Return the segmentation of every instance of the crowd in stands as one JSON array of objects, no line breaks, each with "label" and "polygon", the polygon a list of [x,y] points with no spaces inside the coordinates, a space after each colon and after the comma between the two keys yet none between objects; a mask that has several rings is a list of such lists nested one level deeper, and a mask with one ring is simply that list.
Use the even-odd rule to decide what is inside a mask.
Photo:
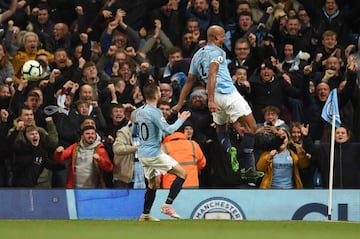
[{"label": "crowd in stands", "polygon": [[[336,129],[334,188],[360,188],[360,108],[360,38],[360,1],[345,0],[174,0],[0,0],[0,187],[77,188],[145,188],[144,174],[136,154],[139,139],[132,132],[132,112],[144,104],[143,86],[151,81],[160,85],[161,97],[158,106],[167,122],[172,123],[179,117],[170,110],[178,101],[181,90],[187,78],[192,55],[206,44],[206,31],[212,24],[224,27],[226,34],[223,48],[227,55],[228,66],[234,85],[251,106],[258,127],[255,138],[257,170],[265,172],[265,176],[257,181],[255,186],[249,186],[230,162],[229,156],[217,138],[211,113],[208,108],[206,85],[200,79],[194,86],[182,110],[189,110],[191,115],[180,129],[172,135],[163,135],[163,147],[185,164],[191,175],[185,186],[191,188],[328,188],[331,125],[321,118],[321,111],[332,89],[337,89],[342,126]],[[37,60],[42,65],[43,75],[36,81],[25,80],[21,72],[22,65],[29,60]],[[284,137],[284,143],[277,151],[264,146],[264,139],[278,136]],[[229,125],[233,145],[240,145],[242,136]],[[194,147],[193,159],[185,159],[180,147]],[[167,188],[169,177],[163,174],[162,187]]]}]

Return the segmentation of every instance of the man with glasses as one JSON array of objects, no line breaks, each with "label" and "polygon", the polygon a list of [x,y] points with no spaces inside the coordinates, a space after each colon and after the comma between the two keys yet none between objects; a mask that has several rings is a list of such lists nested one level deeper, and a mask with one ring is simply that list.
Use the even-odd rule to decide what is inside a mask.
[{"label": "man with glasses", "polygon": [[49,51],[50,52],[54,52],[58,49],[60,48],[67,49],[71,49],[71,40],[68,27],[65,23],[61,22],[55,24],[53,28],[53,32],[51,36],[45,40],[45,44],[44,45],[45,49]]},{"label": "man with glasses", "polygon": [[174,99],[173,95],[173,91],[171,85],[167,83],[160,83],[160,90],[161,94],[160,101],[164,101],[169,103],[172,107],[173,106],[178,102]]},{"label": "man with glasses", "polygon": [[248,39],[244,38],[240,38],[236,41],[234,50],[235,56],[232,60],[230,64],[228,65],[229,69],[231,75],[234,75],[237,68],[241,66],[247,68],[247,71],[248,79],[253,73],[259,64],[260,65],[263,57],[259,50],[259,49],[256,45],[256,37],[252,44],[251,44]]}]

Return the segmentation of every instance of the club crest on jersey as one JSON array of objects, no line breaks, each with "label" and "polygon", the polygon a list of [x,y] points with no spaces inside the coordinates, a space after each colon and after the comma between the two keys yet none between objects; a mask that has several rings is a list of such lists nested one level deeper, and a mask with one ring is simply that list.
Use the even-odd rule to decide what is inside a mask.
[{"label": "club crest on jersey", "polygon": [[217,60],[220,64],[221,63],[224,61],[224,58],[221,56],[218,56]]}]

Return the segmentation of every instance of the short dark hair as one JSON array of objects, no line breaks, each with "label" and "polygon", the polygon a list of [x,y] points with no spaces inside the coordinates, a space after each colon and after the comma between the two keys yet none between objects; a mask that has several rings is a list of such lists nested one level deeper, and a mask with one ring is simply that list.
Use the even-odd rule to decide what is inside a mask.
[{"label": "short dark hair", "polygon": [[126,108],[122,105],[124,104],[111,104],[111,113],[112,111],[112,110],[116,108],[124,109]]},{"label": "short dark hair", "polygon": [[296,20],[300,22],[300,21],[299,17],[295,15],[296,16],[290,16],[289,15],[288,20]]},{"label": "short dark hair", "polygon": [[251,46],[250,43],[248,39],[244,37],[240,37],[242,38],[238,38],[235,42],[235,46],[237,44],[246,43],[250,49]]},{"label": "short dark hair", "polygon": [[80,99],[75,102],[76,107],[77,107],[82,104],[87,104],[89,107],[90,105],[89,101]]},{"label": "short dark hair", "polygon": [[238,19],[237,19],[238,21],[240,17],[243,16],[248,16],[252,19],[250,20],[253,20],[253,16],[251,12],[243,11],[238,14]]},{"label": "short dark hair", "polygon": [[64,48],[57,48],[54,53],[54,55],[58,52],[65,52],[68,56],[68,50]]},{"label": "short dark hair", "polygon": [[33,91],[31,91],[27,94],[26,99],[28,99],[30,97],[35,97],[40,98],[40,96],[37,92]]},{"label": "short dark hair", "polygon": [[168,55],[171,55],[177,53],[181,53],[182,55],[182,51],[181,48],[175,46],[168,49]]},{"label": "short dark hair", "polygon": [[32,112],[32,110],[29,106],[25,105],[22,105],[19,109],[19,114],[18,115],[20,116],[22,114],[23,110],[31,110]]},{"label": "short dark hair", "polygon": [[166,105],[170,107],[171,107],[170,103],[166,101],[159,101],[157,105],[159,107],[161,105]]},{"label": "short dark hair", "polygon": [[83,69],[83,70],[91,66],[96,66],[95,62],[91,61],[88,61],[84,64]]},{"label": "short dark hair", "polygon": [[39,131],[37,127],[33,125],[29,125],[31,126],[27,126],[25,129],[25,132],[35,131]]},{"label": "short dark hair", "polygon": [[152,83],[146,83],[143,88],[144,96],[144,97],[146,100],[150,100],[154,99],[159,87],[158,84]]},{"label": "short dark hair", "polygon": [[95,130],[96,132],[96,128],[92,126],[88,125],[84,127],[81,129],[81,133],[82,135],[85,131],[90,130]]},{"label": "short dark hair", "polygon": [[280,109],[277,107],[272,105],[268,105],[270,106],[267,106],[262,109],[262,113],[265,114],[267,112],[273,112],[277,114],[279,117],[280,115]]},{"label": "short dark hair", "polygon": [[241,1],[237,1],[236,6],[237,7],[240,5],[244,5],[245,4],[249,6],[250,9],[251,7],[250,3],[246,0],[239,0]]},{"label": "short dark hair", "polygon": [[80,130],[81,130],[86,126],[83,126],[83,124],[86,120],[90,120],[94,122],[94,123],[96,127],[96,122],[94,118],[91,116],[83,116],[82,119],[80,126]]},{"label": "short dark hair", "polygon": [[47,3],[40,3],[36,6],[40,9],[38,10],[47,10],[49,13],[49,7]]}]

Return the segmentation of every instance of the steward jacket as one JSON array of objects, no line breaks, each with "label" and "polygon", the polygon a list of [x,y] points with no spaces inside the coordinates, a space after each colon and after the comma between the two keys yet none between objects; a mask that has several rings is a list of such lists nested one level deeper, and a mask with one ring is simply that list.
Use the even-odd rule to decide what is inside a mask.
[{"label": "steward jacket", "polygon": [[[162,147],[163,152],[169,155],[177,161],[187,172],[187,177],[183,185],[183,188],[199,188],[199,177],[200,171],[205,167],[206,163],[206,159],[199,145],[194,141],[188,140],[186,134],[179,132],[175,132],[164,139]],[[162,177],[161,187],[169,189],[176,176],[172,174],[165,174]]]}]

